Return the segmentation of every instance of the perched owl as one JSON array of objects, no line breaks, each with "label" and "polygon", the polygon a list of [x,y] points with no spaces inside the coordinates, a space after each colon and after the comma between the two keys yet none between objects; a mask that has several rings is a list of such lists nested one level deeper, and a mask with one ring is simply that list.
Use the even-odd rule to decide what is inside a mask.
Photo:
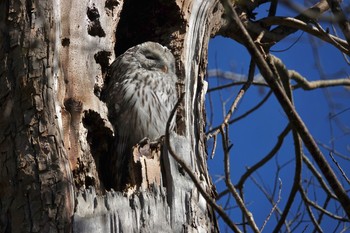
[{"label": "perched owl", "polygon": [[112,161],[114,167],[112,172],[117,178],[117,183],[120,183],[120,169],[126,166],[126,157],[131,155],[131,148],[141,140],[146,137],[152,140],[156,139],[165,134],[167,121],[171,112],[177,101],[176,88],[177,77],[175,73],[175,59],[169,49],[155,42],[145,42],[129,49],[123,54],[118,57],[110,66],[109,77],[105,84],[103,95],[109,111],[109,119],[115,128],[117,136],[117,140],[115,146],[116,154]]}]

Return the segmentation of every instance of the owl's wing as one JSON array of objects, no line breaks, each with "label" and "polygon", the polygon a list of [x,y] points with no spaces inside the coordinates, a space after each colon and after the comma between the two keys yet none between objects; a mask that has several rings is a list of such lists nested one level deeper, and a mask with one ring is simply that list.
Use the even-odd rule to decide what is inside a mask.
[{"label": "owl's wing", "polygon": [[104,101],[110,99],[110,94],[115,88],[119,88],[115,86],[122,82],[125,77],[123,76],[125,75],[121,75],[121,70],[122,66],[121,61],[122,57],[118,57],[108,68],[105,81],[104,84],[101,95],[101,99]]}]

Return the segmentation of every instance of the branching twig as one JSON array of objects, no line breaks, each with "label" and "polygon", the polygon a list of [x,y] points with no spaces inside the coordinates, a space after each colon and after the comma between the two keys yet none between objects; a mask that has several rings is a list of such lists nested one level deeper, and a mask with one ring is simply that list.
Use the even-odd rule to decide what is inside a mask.
[{"label": "branching twig", "polygon": [[293,70],[287,70],[284,64],[280,59],[275,56],[270,55],[276,67],[280,67],[283,71],[285,75],[285,79],[291,79],[297,82],[297,85],[294,86],[294,89],[301,87],[305,90],[310,90],[318,88],[322,88],[336,86],[350,86],[350,79],[348,78],[344,79],[324,80],[313,81],[309,81],[299,73],[297,71]]},{"label": "branching twig", "polygon": [[228,124],[229,120],[234,112],[235,109],[237,108],[238,104],[245,93],[251,85],[254,78],[255,66],[255,64],[253,60],[251,60],[249,69],[248,80],[244,84],[238,93],[237,96],[231,106],[230,109],[224,118],[224,119],[221,125],[215,128],[215,130],[212,129],[210,132],[212,132],[214,135],[219,133],[221,126],[226,125]]},{"label": "branching twig", "polygon": [[[266,198],[271,204],[273,207],[276,204],[274,200],[273,194],[270,193],[266,187],[265,183],[260,181],[260,182],[253,176],[248,177],[251,179],[251,180],[263,194]],[[279,215],[281,215],[281,211],[276,207],[278,216]],[[259,178],[261,178],[260,175]]]},{"label": "branching twig", "polygon": [[340,216],[338,216],[334,214],[323,208],[314,202],[312,201],[305,195],[303,199],[308,205],[310,205],[321,212],[338,221],[346,222],[350,221],[348,219]]},{"label": "branching twig", "polygon": [[[300,20],[306,23],[309,23],[310,21],[318,19],[321,15],[329,9],[329,7],[326,1],[327,0],[321,0],[314,5],[297,16],[296,15],[295,19]],[[283,39],[293,33],[297,31],[298,29],[293,28],[286,26],[278,26],[272,30],[270,34],[266,34],[268,35],[263,39],[262,43],[270,44],[272,45]]]},{"label": "branching twig", "polygon": [[224,155],[225,177],[226,185],[235,199],[240,208],[247,220],[250,226],[254,232],[259,233],[259,230],[255,223],[252,213],[248,211],[248,210],[245,206],[245,204],[239,195],[235,188],[231,182],[230,173],[229,152],[228,140],[227,135],[227,131],[225,134],[224,125],[222,125],[220,129],[220,132],[222,136],[222,140],[224,153]]},{"label": "branching twig", "polygon": [[255,62],[252,60],[251,59],[249,71],[247,83],[246,81],[243,86],[240,90],[237,96],[232,104],[230,109],[225,117],[225,118],[222,125],[227,125],[234,111],[237,107],[239,102],[243,96],[250,86],[253,80],[254,76],[255,66]]},{"label": "branching twig", "polygon": [[309,215],[310,218],[313,224],[317,230],[317,232],[323,232],[321,227],[317,221],[317,220],[314,215],[312,211],[308,202],[307,201],[307,196],[303,188],[301,187],[300,186],[299,191],[300,193],[303,200],[304,200],[305,206]]},{"label": "branching twig", "polygon": [[[264,165],[278,152],[282,145],[285,138],[288,134],[290,132],[291,128],[290,124],[288,124],[284,129],[280,135],[278,137],[277,143],[265,157],[251,167],[247,169],[247,170],[241,177],[239,181],[236,186],[238,188],[242,188],[245,182],[245,181],[251,174]],[[220,195],[219,193],[218,198]]]}]

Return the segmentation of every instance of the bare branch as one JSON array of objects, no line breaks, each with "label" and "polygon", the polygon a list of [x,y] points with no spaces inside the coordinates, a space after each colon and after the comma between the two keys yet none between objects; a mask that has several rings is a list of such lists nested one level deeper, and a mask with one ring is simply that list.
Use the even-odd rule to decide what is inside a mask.
[{"label": "bare branch", "polygon": [[273,62],[277,68],[278,66],[281,70],[280,73],[283,70],[285,78],[283,79],[292,79],[298,83],[294,87],[294,89],[301,87],[305,90],[312,90],[312,89],[328,87],[335,86],[350,86],[350,80],[349,78],[345,79],[325,80],[321,80],[309,82],[308,80],[295,70],[287,70],[287,69],[281,60],[275,56],[271,55],[269,55],[273,61]]},{"label": "bare branch", "polygon": [[280,25],[287,26],[291,28],[293,28],[304,31],[321,39],[331,44],[337,48],[341,51],[349,55],[350,55],[350,51],[347,42],[339,38],[324,32],[320,30],[316,27],[312,27],[307,23],[297,19],[289,17],[280,17],[274,16],[276,17],[270,17],[264,18],[258,21],[258,23],[262,23],[262,24],[267,26],[276,25]]},{"label": "bare branch", "polygon": [[[303,152],[302,146],[302,142],[297,130],[294,127],[292,130],[293,136],[295,156],[295,171],[292,188],[283,212],[280,219],[275,227],[274,232],[279,232],[279,231],[286,219],[294,200],[301,183],[302,165],[302,156]],[[278,73],[274,75],[281,77],[280,78],[285,92],[289,99],[292,104],[294,104],[293,99],[292,91],[290,83],[290,79],[288,71],[285,65],[281,61],[281,60],[276,57],[269,55],[270,58],[276,69]]]},{"label": "bare branch", "polygon": [[294,89],[300,88],[300,87],[305,90],[310,90],[319,88],[323,88],[335,86],[350,86],[350,79],[339,79],[327,80],[309,81],[304,77],[302,76],[297,72],[293,70],[290,70],[289,73],[290,77],[298,83],[294,86]]},{"label": "bare branch", "polygon": [[[329,7],[326,1],[327,0],[322,0],[317,3],[297,16],[296,15],[295,19],[300,20],[306,23],[310,23],[309,22],[317,19],[325,12],[329,9]],[[292,28],[287,26],[280,25],[282,26],[278,26],[271,31],[271,33],[265,35],[267,36],[263,39],[262,43],[273,44],[283,39],[291,34],[296,32],[297,30],[296,28]]]},{"label": "bare branch", "polygon": [[226,15],[230,18],[232,22],[240,31],[245,41],[245,45],[248,50],[257,64],[264,78],[274,92],[279,102],[289,119],[295,129],[297,130],[305,145],[325,176],[328,182],[336,194],[340,203],[350,219],[350,199],[346,192],[326,160],[304,123],[284,92],[281,87],[274,78],[274,75],[265,60],[263,56],[256,46],[240,20],[236,12],[226,0],[221,0],[222,3],[226,11]]},{"label": "bare branch", "polygon": [[[294,70],[288,70],[288,76],[292,79],[298,83],[292,87],[294,89],[301,88],[305,90],[311,90],[319,88],[323,88],[337,86],[350,86],[350,79],[348,78],[335,79],[325,80],[309,81],[299,73]],[[226,72],[219,70],[208,70],[208,77],[218,77],[230,80],[235,80],[234,82],[216,87],[208,89],[208,92],[218,91],[232,86],[241,85],[246,83],[245,76],[241,75],[231,72]],[[265,80],[261,80],[262,77],[259,74],[254,77],[253,85],[260,86],[267,86]],[[282,61],[281,62],[282,65]]]}]

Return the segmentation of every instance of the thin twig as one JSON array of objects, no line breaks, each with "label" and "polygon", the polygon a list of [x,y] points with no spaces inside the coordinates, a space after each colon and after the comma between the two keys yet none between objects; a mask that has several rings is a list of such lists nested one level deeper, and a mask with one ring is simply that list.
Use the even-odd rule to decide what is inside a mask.
[{"label": "thin twig", "polygon": [[330,152],[331,152],[335,155],[345,160],[350,161],[350,157],[339,152],[334,150],[334,149],[326,145],[325,144],[318,141],[317,140],[317,144],[321,147],[329,151]]},{"label": "thin twig", "polygon": [[213,159],[215,154],[217,143],[217,135],[210,135],[209,134],[208,139],[211,137],[213,137],[213,148],[211,153],[210,158]]},{"label": "thin twig", "polygon": [[[257,110],[268,100],[272,93],[271,89],[266,95],[258,104],[247,111],[241,115],[229,121],[228,124],[230,124],[230,125],[246,117],[250,114]],[[220,126],[220,125],[216,127],[214,127],[207,132],[208,135],[214,132],[219,130]]]},{"label": "thin twig", "polygon": [[322,175],[321,175],[313,165],[309,159],[304,155],[303,156],[303,161],[316,178],[319,183],[320,184],[322,188],[327,194],[328,195],[334,199],[336,199],[337,198],[329,188],[328,186],[323,179]]},{"label": "thin twig", "polygon": [[[342,54],[344,59],[347,64],[350,65],[350,62],[347,55],[343,53]],[[336,29],[334,25],[334,24],[331,25],[334,35],[338,37],[339,37]]]},{"label": "thin twig", "polygon": [[[339,216],[336,215],[323,208],[314,202],[310,200],[307,196],[304,197],[304,201],[307,201],[305,202],[321,212],[325,214],[331,218],[335,219],[335,220],[344,222],[348,222],[350,221],[346,218]],[[320,222],[319,220],[318,222]]]},{"label": "thin twig", "polygon": [[[331,197],[329,196],[327,196],[325,202],[324,200],[323,208],[321,209],[326,209],[331,199]],[[321,223],[323,218],[325,214],[325,213],[321,211],[318,217],[317,221]],[[313,233],[316,233],[316,229],[314,229]]]},{"label": "thin twig", "polygon": [[278,198],[276,202],[273,206],[269,214],[265,220],[260,230],[260,232],[262,232],[270,218],[271,218],[272,215],[275,211],[277,207],[277,206],[281,200],[282,183],[281,179],[280,178],[279,181],[279,187]]},{"label": "thin twig", "polygon": [[[241,85],[246,83],[246,81],[234,81],[234,82],[227,84],[215,87],[208,89],[208,93],[211,92],[222,90],[230,87]],[[267,87],[267,84],[264,82],[257,81],[253,81],[252,84],[256,86],[262,86]]]},{"label": "thin twig", "polygon": [[231,117],[235,109],[237,108],[238,104],[243,96],[250,86],[254,78],[255,64],[256,63],[252,60],[251,59],[249,70],[248,78],[247,82],[245,82],[231,106],[230,110],[228,112],[225,117],[222,125],[224,125],[228,124],[229,120]]},{"label": "thin twig", "polygon": [[[263,181],[259,181],[253,176],[249,176],[250,179],[257,187],[263,194],[266,198],[271,204],[273,207],[275,204],[275,202],[273,196],[268,190],[268,189]],[[277,214],[280,215],[281,215],[281,211],[277,208]],[[258,173],[258,178],[261,179],[261,177]]]},{"label": "thin twig", "polygon": [[332,152],[329,153],[329,154],[332,160],[337,167],[341,173],[342,175],[345,179],[348,184],[350,184],[350,181],[343,169],[342,169],[340,165],[335,159]]}]

